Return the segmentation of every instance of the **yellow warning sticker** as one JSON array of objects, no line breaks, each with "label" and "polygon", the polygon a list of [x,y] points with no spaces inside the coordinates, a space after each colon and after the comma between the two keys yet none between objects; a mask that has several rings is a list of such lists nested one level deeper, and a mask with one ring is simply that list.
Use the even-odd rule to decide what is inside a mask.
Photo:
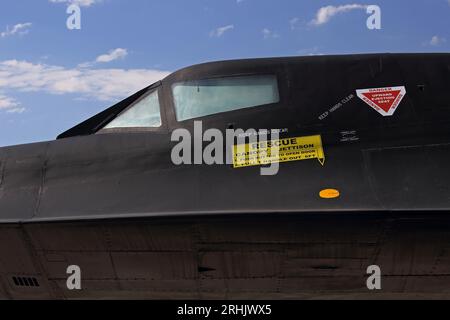
[{"label": "yellow warning sticker", "polygon": [[272,163],[276,163],[307,160],[314,159],[318,159],[321,165],[325,165],[325,155],[322,143],[322,139],[320,135],[313,136],[290,138],[276,140],[272,140],[250,144],[236,145],[234,146],[233,155],[233,162],[234,168],[239,168],[253,166],[268,165]]}]

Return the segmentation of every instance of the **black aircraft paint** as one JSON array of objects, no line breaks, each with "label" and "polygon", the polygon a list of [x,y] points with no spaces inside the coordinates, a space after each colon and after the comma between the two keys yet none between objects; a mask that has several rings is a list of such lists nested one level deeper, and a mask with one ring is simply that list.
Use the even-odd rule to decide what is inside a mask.
[{"label": "black aircraft paint", "polygon": [[[181,70],[60,135],[56,141],[0,148],[0,298],[284,298],[337,297],[450,298],[450,54],[374,54],[360,55],[261,59],[208,63]],[[321,135],[326,159],[324,166],[313,160],[282,163],[277,176],[261,176],[259,166],[234,169],[232,165],[174,165],[171,161],[171,134],[177,127],[192,130],[194,120],[203,120],[203,128],[284,129],[281,138]],[[277,76],[280,98],[279,103],[213,115],[181,122],[176,121],[171,89],[174,82],[243,75],[273,75]],[[159,90],[163,126],[156,129],[102,129],[133,102],[152,90]],[[406,94],[392,117],[384,117],[356,96],[356,90],[404,86]],[[82,270],[82,291],[69,291],[66,286],[68,265],[79,265]],[[382,272],[382,291],[368,291],[366,268],[371,265],[379,265]],[[339,197],[327,200],[318,195],[325,189],[338,189]]]}]

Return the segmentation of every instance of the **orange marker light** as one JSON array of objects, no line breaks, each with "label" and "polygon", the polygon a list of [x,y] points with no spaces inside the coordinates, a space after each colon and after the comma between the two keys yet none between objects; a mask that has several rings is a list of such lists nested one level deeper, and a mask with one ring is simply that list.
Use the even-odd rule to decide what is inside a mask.
[{"label": "orange marker light", "polygon": [[340,193],[338,190],[334,189],[324,189],[326,190],[322,190],[319,195],[323,199],[333,199],[338,198],[340,197]]}]

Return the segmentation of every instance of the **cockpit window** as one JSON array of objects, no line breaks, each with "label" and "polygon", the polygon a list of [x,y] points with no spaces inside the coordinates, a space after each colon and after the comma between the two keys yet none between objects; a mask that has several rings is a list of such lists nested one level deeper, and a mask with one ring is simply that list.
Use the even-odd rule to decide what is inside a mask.
[{"label": "cockpit window", "polygon": [[177,119],[178,121],[182,121],[201,117],[231,111],[276,103],[280,101],[277,78],[275,75],[265,75],[263,76],[245,76],[221,78],[183,82],[175,83],[172,87]]},{"label": "cockpit window", "polygon": [[162,123],[160,109],[159,99],[158,94],[157,90],[149,94],[132,105],[119,115],[107,125],[103,129],[124,128],[156,128],[161,127]]}]

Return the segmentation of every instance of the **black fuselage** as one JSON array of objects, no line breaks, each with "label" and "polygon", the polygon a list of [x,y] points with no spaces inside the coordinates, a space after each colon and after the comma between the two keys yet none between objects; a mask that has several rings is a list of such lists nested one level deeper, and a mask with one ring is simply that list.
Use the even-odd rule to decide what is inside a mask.
[{"label": "black fuselage", "polygon": [[[145,297],[243,298],[348,296],[371,294],[366,287],[366,268],[378,264],[386,276],[382,293],[395,296],[421,295],[450,297],[450,277],[450,58],[450,54],[375,54],[369,55],[333,56],[244,60],[210,63],[181,70],[61,135],[58,140],[0,149],[0,297],[10,298]],[[193,131],[194,121],[202,121],[203,129],[283,129],[281,138],[321,136],[326,160],[324,164],[314,160],[284,162],[275,176],[260,176],[260,166],[236,168],[232,165],[174,165],[171,160],[171,133],[180,127]],[[171,88],[175,82],[247,75],[276,75],[280,102],[257,107],[233,111],[177,122]],[[128,128],[104,130],[103,126],[149,90],[158,90],[161,106],[162,126],[156,129]],[[406,94],[392,115],[385,117],[357,96],[357,89],[404,87]],[[83,291],[68,291],[65,284],[67,266],[73,264],[83,268]],[[17,277],[35,278],[39,286],[17,285]],[[326,189],[339,190],[339,197],[325,199],[319,194]]]}]

